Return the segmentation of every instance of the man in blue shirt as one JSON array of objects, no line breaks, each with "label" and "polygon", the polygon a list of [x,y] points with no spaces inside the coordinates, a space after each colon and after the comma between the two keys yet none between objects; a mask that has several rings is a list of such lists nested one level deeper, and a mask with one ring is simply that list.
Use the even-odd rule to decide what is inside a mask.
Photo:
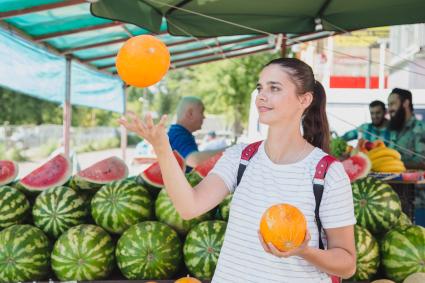
[{"label": "man in blue shirt", "polygon": [[172,149],[177,151],[186,161],[187,167],[187,172],[201,163],[223,150],[207,151],[199,151],[194,137],[192,133],[200,129],[204,119],[204,106],[202,102],[199,98],[191,96],[186,96],[181,99],[177,108],[177,119],[176,124],[171,125],[168,132],[170,142]]}]

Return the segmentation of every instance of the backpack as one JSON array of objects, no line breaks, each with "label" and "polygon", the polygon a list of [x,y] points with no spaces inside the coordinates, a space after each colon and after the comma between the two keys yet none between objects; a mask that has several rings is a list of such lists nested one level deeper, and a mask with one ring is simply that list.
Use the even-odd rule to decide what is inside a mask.
[{"label": "backpack", "polygon": [[[330,155],[326,155],[317,163],[315,174],[313,180],[313,190],[315,198],[316,205],[315,206],[315,219],[318,229],[319,244],[319,248],[323,250],[325,249],[322,239],[321,235],[322,227],[321,221],[319,215],[319,211],[321,200],[323,195],[324,187],[324,182],[327,171],[330,166],[336,159]],[[242,152],[237,174],[237,186],[238,186],[243,176],[245,170],[253,156],[257,153],[258,149],[262,142],[263,141],[258,141],[248,145],[244,148]],[[340,283],[341,279],[336,276],[330,275],[332,283]]]}]

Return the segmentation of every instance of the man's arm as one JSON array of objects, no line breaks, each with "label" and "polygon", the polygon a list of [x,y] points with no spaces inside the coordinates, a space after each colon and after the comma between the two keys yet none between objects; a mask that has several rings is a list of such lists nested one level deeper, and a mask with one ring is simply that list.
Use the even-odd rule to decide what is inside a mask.
[{"label": "man's arm", "polygon": [[353,130],[347,132],[341,136],[342,139],[346,141],[349,141],[354,140],[358,138],[358,131],[357,129],[353,129]]},{"label": "man's arm", "polygon": [[219,149],[221,150],[207,151],[195,151],[189,154],[186,158],[186,164],[191,167],[195,167],[200,164],[204,161],[207,160],[218,153],[222,152],[225,150],[223,149]]}]

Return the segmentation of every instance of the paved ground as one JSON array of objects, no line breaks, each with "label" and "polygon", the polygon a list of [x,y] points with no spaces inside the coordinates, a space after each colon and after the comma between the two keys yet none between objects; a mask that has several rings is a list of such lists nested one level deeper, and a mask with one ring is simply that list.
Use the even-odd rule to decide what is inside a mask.
[{"label": "paved ground", "polygon": [[[117,148],[112,149],[100,151],[82,153],[78,154],[77,157],[80,164],[81,169],[84,169],[93,164],[99,161],[112,156],[116,156],[122,158],[121,149]],[[126,162],[129,168],[129,175],[131,176],[136,175],[143,171],[143,169],[147,167],[147,165],[136,165],[132,164],[135,156],[135,148],[128,148],[126,155]],[[18,178],[21,178],[33,170],[47,160],[40,160],[36,162],[23,162],[19,163],[19,173]]]}]

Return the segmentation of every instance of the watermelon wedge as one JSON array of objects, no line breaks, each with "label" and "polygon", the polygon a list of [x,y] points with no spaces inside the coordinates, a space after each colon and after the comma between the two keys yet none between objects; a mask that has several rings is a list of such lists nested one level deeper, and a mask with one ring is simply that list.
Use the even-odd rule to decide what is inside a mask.
[{"label": "watermelon wedge", "polygon": [[0,160],[0,186],[9,184],[10,183],[15,180],[15,179],[18,174],[18,164],[12,161],[8,160]]},{"label": "watermelon wedge", "polygon": [[223,152],[220,152],[218,153],[207,160],[203,162],[196,167],[195,166],[194,170],[200,177],[205,178],[208,174],[214,167],[217,162],[221,157],[223,154]]},{"label": "watermelon wedge", "polygon": [[70,177],[71,173],[72,167],[70,160],[62,154],[59,154],[54,157],[30,173],[26,176],[20,181],[20,185],[24,187],[27,191],[37,193],[48,189],[52,187],[60,186],[67,182]]},{"label": "watermelon wedge", "polygon": [[128,168],[124,161],[117,157],[111,157],[100,161],[87,168],[82,171],[78,172],[73,178],[70,185],[71,187],[86,190],[91,190],[100,188],[104,184],[114,181],[118,181],[127,178],[128,174]]},{"label": "watermelon wedge", "polygon": [[369,173],[371,169],[372,165],[370,160],[367,155],[361,152],[358,152],[358,153],[350,157],[342,162],[342,164],[351,182],[353,182],[359,179],[366,177]]},{"label": "watermelon wedge", "polygon": [[[149,167],[140,174],[140,176],[143,181],[147,186],[151,186],[155,188],[160,188],[164,187],[164,184],[161,171],[159,164],[159,162],[155,162]],[[175,157],[183,172],[185,172],[186,168],[185,161],[183,157],[176,151],[174,150],[173,152]]]}]

